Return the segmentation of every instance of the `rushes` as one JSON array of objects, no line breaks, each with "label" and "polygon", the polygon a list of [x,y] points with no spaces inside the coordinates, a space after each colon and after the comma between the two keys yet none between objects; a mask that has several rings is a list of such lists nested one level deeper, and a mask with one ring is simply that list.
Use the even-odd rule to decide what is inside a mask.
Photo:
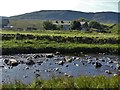
[{"label": "rushes", "polygon": [[13,89],[11,90],[18,88],[27,88],[25,89],[32,88],[36,89],[40,88],[39,89],[43,88],[46,89],[44,88],[49,89],[47,88],[55,89],[59,89],[57,88],[64,90],[62,89],[69,88],[71,90],[76,89],[74,88],[78,89],[81,88],[85,89],[90,88],[88,89],[94,88],[92,89],[97,88],[105,88],[103,89],[107,88],[106,89],[110,88],[115,89],[120,89],[120,76],[116,76],[114,77],[108,78],[104,76],[98,76],[94,77],[88,76],[82,76],[75,78],[59,77],[60,78],[56,77],[55,77],[49,80],[36,80],[32,83],[28,85],[22,84],[24,83],[17,82],[14,84],[4,84],[2,88],[3,88],[3,90],[6,88],[10,89],[11,88]]}]

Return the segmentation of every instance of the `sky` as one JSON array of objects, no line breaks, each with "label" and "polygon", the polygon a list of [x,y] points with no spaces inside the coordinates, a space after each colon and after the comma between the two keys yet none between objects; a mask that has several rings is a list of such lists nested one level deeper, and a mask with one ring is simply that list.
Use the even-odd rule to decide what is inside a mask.
[{"label": "sky", "polygon": [[0,0],[0,16],[11,16],[18,15],[31,12],[43,10],[72,10],[86,12],[96,12],[107,11],[118,12],[118,3],[120,0]]}]

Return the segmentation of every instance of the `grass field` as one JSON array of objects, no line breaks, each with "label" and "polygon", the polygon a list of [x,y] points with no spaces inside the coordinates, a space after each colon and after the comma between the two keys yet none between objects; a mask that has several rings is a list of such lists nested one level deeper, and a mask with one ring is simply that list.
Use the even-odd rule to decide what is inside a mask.
[{"label": "grass field", "polygon": [[17,34],[15,33],[25,34],[40,35],[45,35],[56,36],[60,36],[69,37],[67,36],[72,37],[76,37],[74,36],[79,37],[81,36],[82,37],[87,37],[94,38],[92,37],[105,38],[113,38],[118,39],[119,35],[118,34],[106,33],[86,33],[76,30],[38,30],[24,31],[14,31],[10,30],[12,31],[8,30],[4,30],[0,32],[3,34]]},{"label": "grass field", "polygon": [[10,25],[14,26],[14,28],[21,28],[26,29],[28,27],[34,27],[38,29],[43,29],[43,24],[42,26],[43,22],[42,20],[10,20]]},{"label": "grass field", "polygon": [[[68,53],[77,53],[81,52],[88,53],[100,53],[98,52],[107,53],[118,53],[119,51],[119,38],[118,34],[102,33],[85,33],[78,31],[74,30],[72,31],[54,30],[46,30],[28,31],[11,31],[5,30],[1,32],[1,33],[7,37],[5,37],[1,38],[3,39],[2,44],[3,54],[11,53],[15,52],[14,53],[18,52],[17,53],[21,52],[22,53],[32,53],[32,50],[35,54],[35,52],[39,53],[40,51],[41,53],[48,52],[53,52],[58,51]],[[33,37],[29,39],[28,36],[28,35],[30,35]],[[13,36],[10,36],[11,35]],[[7,39],[4,39],[5,38]]]},{"label": "grass field", "polygon": [[71,90],[83,88],[81,89],[98,89],[96,88],[103,89],[112,89],[112,90],[114,89],[119,90],[120,88],[120,78],[119,76],[115,76],[111,78],[109,78],[102,76],[91,77],[89,76],[79,76],[81,77],[73,78],[62,77],[60,78],[61,77],[57,78],[53,78],[49,80],[36,80],[32,83],[28,85],[22,84],[24,83],[17,82],[9,84],[5,84],[2,86],[2,90],[6,89],[9,90],[16,90],[17,88],[21,89],[25,88],[23,89],[31,89],[29,88],[36,89],[53,89],[57,90],[60,89],[62,90],[67,89]]}]

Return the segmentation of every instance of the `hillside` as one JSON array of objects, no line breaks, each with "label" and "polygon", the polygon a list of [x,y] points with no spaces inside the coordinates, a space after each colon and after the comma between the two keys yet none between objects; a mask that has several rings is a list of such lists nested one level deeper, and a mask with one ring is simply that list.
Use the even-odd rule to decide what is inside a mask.
[{"label": "hillside", "polygon": [[73,20],[77,19],[81,17],[91,20],[94,20],[105,23],[117,23],[118,19],[118,14],[120,14],[120,13],[112,12],[98,12],[94,13],[82,12],[77,11],[65,10],[41,10],[43,11],[38,11],[24,14],[10,17],[8,18],[13,19],[25,19],[29,20],[33,19],[31,20],[37,20],[35,19],[40,20]]}]

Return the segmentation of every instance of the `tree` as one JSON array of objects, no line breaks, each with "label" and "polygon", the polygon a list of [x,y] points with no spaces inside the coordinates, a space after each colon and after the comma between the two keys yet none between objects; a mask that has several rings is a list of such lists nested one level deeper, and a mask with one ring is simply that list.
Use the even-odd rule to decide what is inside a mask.
[{"label": "tree", "polygon": [[81,21],[85,21],[85,18],[80,18],[79,20]]},{"label": "tree", "polygon": [[71,25],[71,29],[76,30],[81,30],[81,25],[79,21],[73,21]]},{"label": "tree", "polygon": [[102,25],[98,22],[94,21],[90,21],[89,24],[89,28],[102,29]]},{"label": "tree", "polygon": [[44,29],[49,30],[57,30],[57,25],[56,25],[49,21],[45,21],[44,23],[43,21],[43,25]]}]

